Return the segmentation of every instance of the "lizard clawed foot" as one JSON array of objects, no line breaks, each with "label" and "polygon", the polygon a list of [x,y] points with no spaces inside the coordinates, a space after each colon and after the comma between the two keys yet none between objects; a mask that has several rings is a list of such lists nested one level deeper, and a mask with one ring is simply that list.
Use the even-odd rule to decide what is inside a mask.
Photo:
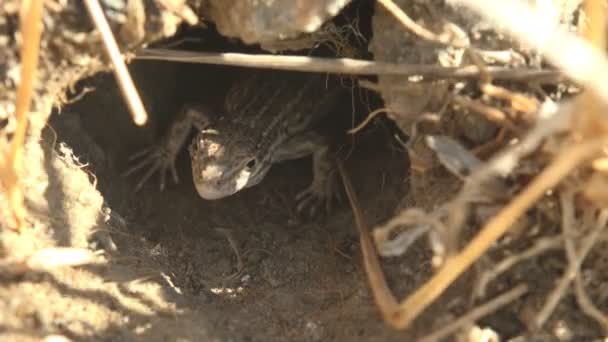
[{"label": "lizard clawed foot", "polygon": [[179,180],[175,164],[175,158],[163,145],[153,145],[133,155],[129,159],[130,163],[138,159],[141,159],[122,174],[124,178],[140,170],[147,168],[147,170],[135,187],[135,192],[139,191],[153,174],[158,171],[160,175],[160,190],[163,191],[165,186],[167,174],[170,172],[175,183],[177,184]]},{"label": "lizard clawed foot", "polygon": [[341,200],[340,194],[335,177],[331,177],[322,182],[314,182],[308,187],[296,196],[296,210],[299,215],[307,215],[311,218],[316,216],[317,214],[323,216],[328,214],[332,211],[334,203]]}]

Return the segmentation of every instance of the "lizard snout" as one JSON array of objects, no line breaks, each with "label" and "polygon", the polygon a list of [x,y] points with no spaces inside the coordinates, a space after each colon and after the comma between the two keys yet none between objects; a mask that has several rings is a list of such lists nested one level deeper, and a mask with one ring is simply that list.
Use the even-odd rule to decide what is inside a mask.
[{"label": "lizard snout", "polygon": [[201,197],[208,200],[219,199],[231,195],[234,191],[226,191],[222,185],[222,178],[225,171],[217,165],[205,165],[202,169],[194,167],[193,170],[194,175],[193,179],[197,191]]}]

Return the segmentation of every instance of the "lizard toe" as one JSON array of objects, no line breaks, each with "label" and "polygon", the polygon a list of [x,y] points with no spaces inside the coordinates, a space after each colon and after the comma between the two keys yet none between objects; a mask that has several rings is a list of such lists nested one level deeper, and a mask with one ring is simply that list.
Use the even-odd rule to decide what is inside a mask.
[{"label": "lizard toe", "polygon": [[178,183],[179,179],[178,178],[174,160],[161,146],[152,146],[141,151],[129,158],[132,161],[137,159],[141,159],[124,172],[121,176],[126,177],[139,171],[146,170],[142,177],[139,180],[135,187],[135,192],[139,191],[152,176],[154,173],[159,172],[159,183],[160,191],[164,190],[166,183],[167,174],[170,173],[174,182]]},{"label": "lizard toe", "polygon": [[333,182],[325,182],[321,184],[312,184],[307,188],[299,193],[296,197],[296,210],[299,215],[303,215],[312,218],[318,216],[326,216],[332,212],[334,203],[337,199],[337,194]]}]

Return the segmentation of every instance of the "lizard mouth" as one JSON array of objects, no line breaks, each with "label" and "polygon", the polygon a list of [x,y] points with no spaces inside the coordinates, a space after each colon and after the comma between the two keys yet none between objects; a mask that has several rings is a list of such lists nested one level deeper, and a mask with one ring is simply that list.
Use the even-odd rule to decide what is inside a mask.
[{"label": "lizard mouth", "polygon": [[[220,199],[232,195],[241,190],[251,185],[250,182],[251,171],[247,170],[242,170],[234,177],[222,177],[224,171],[220,168],[214,165],[209,165],[201,172],[199,177],[194,177],[194,183],[198,193],[203,199],[211,200]],[[193,173],[197,175],[197,167],[193,167]]]},{"label": "lizard mouth", "polygon": [[222,191],[215,187],[210,186],[206,184],[203,184],[195,182],[195,187],[200,197],[207,200],[211,200],[220,199],[231,195],[235,192],[228,192]]}]

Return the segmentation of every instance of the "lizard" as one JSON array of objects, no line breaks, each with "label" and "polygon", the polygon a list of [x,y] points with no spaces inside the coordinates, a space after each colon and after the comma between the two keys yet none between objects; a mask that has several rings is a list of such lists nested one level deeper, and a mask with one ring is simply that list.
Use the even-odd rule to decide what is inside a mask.
[{"label": "lizard", "polygon": [[167,176],[170,172],[175,183],[179,182],[175,164],[176,157],[187,141],[193,128],[197,131],[189,146],[193,183],[200,197],[207,200],[218,200],[260,183],[273,165],[282,162],[312,155],[313,163],[313,179],[310,185],[296,195],[296,208],[299,213],[307,211],[313,216],[321,206],[327,211],[331,210],[331,204],[336,198],[336,178],[328,138],[318,131],[319,125],[336,107],[338,98],[344,90],[341,86],[332,83],[326,75],[319,74],[258,71],[249,71],[242,81],[238,81],[228,90],[222,110],[216,110],[200,103],[185,103],[160,141],[132,156],[131,160],[141,159],[124,173],[124,177],[144,168],[148,168],[135,188],[139,190],[155,172],[160,173],[160,190],[164,189]]}]

